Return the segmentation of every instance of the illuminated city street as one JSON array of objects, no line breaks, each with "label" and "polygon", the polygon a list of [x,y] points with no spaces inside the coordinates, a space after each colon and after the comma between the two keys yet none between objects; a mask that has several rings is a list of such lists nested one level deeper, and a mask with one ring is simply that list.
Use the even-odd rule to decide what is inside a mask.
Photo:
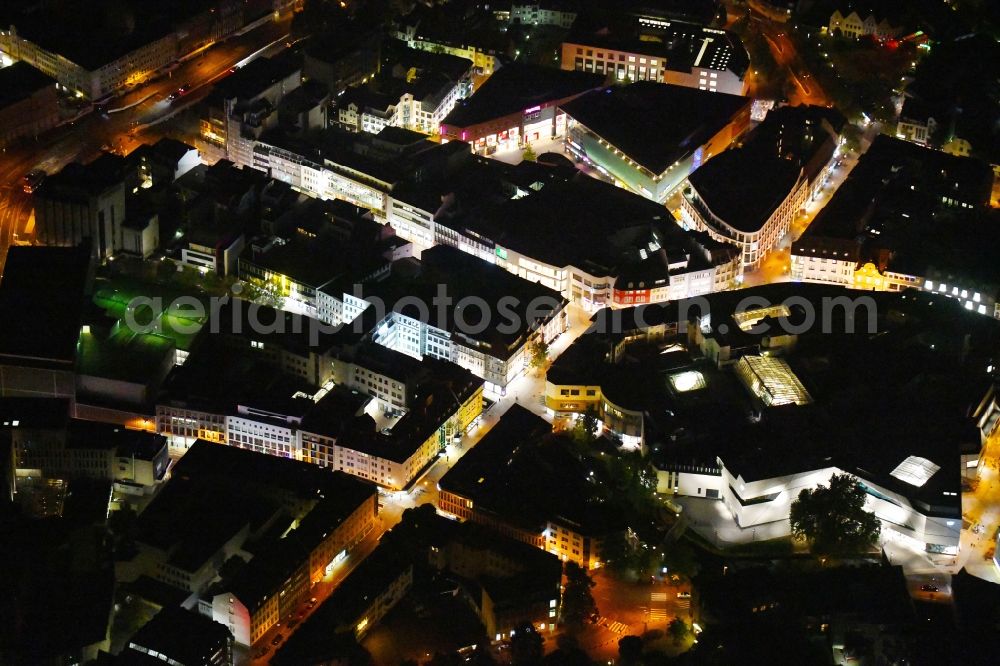
[{"label": "illuminated city street", "polygon": [[[165,75],[136,87],[107,103],[109,113],[105,115],[94,111],[71,123],[64,125],[36,138],[5,149],[0,156],[0,267],[10,245],[16,241],[31,242],[31,200],[21,189],[21,177],[33,169],[42,169],[51,175],[72,161],[88,162],[105,150],[126,154],[142,144],[154,142],[163,135],[156,123],[187,106],[195,104],[208,93],[212,82],[229,73],[229,69],[271,45],[284,46],[291,18],[289,14],[278,21],[271,21],[257,29],[204,50]],[[192,94],[184,98],[182,105],[169,102],[166,98],[181,85],[191,82]]]}]

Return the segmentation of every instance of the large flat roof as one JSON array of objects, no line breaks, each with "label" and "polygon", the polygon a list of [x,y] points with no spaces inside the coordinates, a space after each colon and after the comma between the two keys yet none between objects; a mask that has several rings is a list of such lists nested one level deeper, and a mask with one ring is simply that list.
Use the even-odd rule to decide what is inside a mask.
[{"label": "large flat roof", "polygon": [[222,79],[215,85],[212,95],[227,99],[236,98],[243,101],[255,98],[280,81],[294,74],[301,69],[301,63],[290,57],[282,57],[258,57],[232,74]]},{"label": "large flat roof", "polygon": [[60,429],[66,426],[70,419],[69,410],[69,400],[64,398],[36,397],[3,397],[0,401],[0,424],[5,426],[17,423],[16,427],[29,428]]},{"label": "large flat roof", "polygon": [[233,638],[227,627],[201,614],[179,607],[165,606],[147,623],[129,639],[130,642],[169,657],[181,663],[200,663],[206,654],[212,654]]},{"label": "large flat roof", "polygon": [[602,534],[617,527],[621,517],[613,504],[594,494],[592,485],[586,479],[585,466],[570,453],[560,435],[549,438],[551,427],[549,423],[526,408],[516,404],[508,409],[493,428],[442,477],[438,484],[441,489],[472,500],[477,509],[497,515],[505,521],[520,525],[529,530],[536,530],[548,520],[571,525],[582,532],[590,534]]},{"label": "large flat roof", "polygon": [[791,193],[801,173],[801,165],[796,161],[782,158],[764,151],[745,148],[729,149],[713,158],[692,173],[688,179],[702,201],[712,213],[737,230],[749,233],[759,232],[774,212]]},{"label": "large flat roof", "polygon": [[162,435],[145,431],[128,429],[120,425],[77,419],[71,419],[67,447],[74,448],[95,449],[99,448],[108,449],[114,448],[119,456],[132,456],[145,460],[151,460],[167,448],[166,438]]},{"label": "large flat roof", "polygon": [[138,0],[71,0],[60,4],[58,10],[52,8],[40,9],[32,3],[25,3],[25,8],[10,19],[18,35],[91,71],[111,63],[125,55],[173,32],[175,25],[196,13],[208,9],[208,0],[173,0],[167,3],[151,3]]},{"label": "large flat roof", "polygon": [[89,247],[82,245],[76,248],[14,246],[9,249],[0,282],[0,310],[17,323],[0,327],[0,357],[15,359],[23,365],[55,363],[70,366],[75,360],[85,302],[85,292],[88,287],[91,257]]},{"label": "large flat roof", "polygon": [[[558,314],[566,303],[561,294],[540,284],[514,275],[500,267],[450,246],[438,245],[422,252],[421,273],[414,279],[405,278],[400,271],[385,280],[363,284],[363,298],[381,298],[387,312],[393,311],[449,332],[455,337],[465,340],[467,345],[480,348],[495,357],[505,359],[514,354],[530,333],[546,319]],[[506,326],[497,326],[502,301],[518,317]],[[439,290],[443,288],[448,300],[438,299]],[[463,299],[473,299],[474,303],[463,307]],[[479,304],[485,305],[489,310],[484,313]],[[503,301],[512,298],[513,302]]]},{"label": "large flat roof", "polygon": [[559,102],[597,88],[603,84],[605,76],[592,73],[566,71],[540,65],[512,63],[497,70],[470,98],[460,101],[440,124],[456,128],[465,128],[523,111],[532,107]]},{"label": "large flat roof", "polygon": [[17,62],[10,66],[0,69],[0,108],[3,108],[32,95],[43,88],[55,86],[55,80],[25,62]]},{"label": "large flat roof", "polygon": [[631,159],[654,174],[661,174],[669,167],[692,154],[753,102],[751,98],[652,82],[638,82],[624,87],[608,88],[588,93],[561,106],[565,112]]}]

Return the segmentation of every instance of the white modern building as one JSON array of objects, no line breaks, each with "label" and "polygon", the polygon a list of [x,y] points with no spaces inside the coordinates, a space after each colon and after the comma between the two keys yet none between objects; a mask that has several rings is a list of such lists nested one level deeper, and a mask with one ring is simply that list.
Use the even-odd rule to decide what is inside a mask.
[{"label": "white modern building", "polygon": [[775,248],[785,235],[809,198],[808,182],[800,167],[787,163],[786,169],[775,172],[760,168],[761,175],[774,186],[771,192],[754,189],[752,197],[749,188],[731,188],[734,180],[724,179],[721,174],[738,159],[738,151],[726,151],[690,176],[682,200],[681,215],[685,222],[696,229],[708,232],[716,240],[732,243],[741,248],[744,270],[757,270],[767,252]]}]

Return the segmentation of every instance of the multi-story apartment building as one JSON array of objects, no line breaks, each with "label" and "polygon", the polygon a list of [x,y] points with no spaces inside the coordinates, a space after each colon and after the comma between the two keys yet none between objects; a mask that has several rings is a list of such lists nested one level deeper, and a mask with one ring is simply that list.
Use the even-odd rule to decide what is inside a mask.
[{"label": "multi-story apartment building", "polygon": [[391,539],[392,531],[383,536],[378,546],[344,578],[328,598],[298,630],[293,633],[276,651],[270,661],[277,666],[293,666],[297,664],[320,662],[329,658],[329,643],[344,641],[350,643],[363,639],[397,603],[403,600],[413,585],[415,564],[402,546]]},{"label": "multi-story apartment building", "polygon": [[4,422],[20,421],[16,414],[23,410],[49,409],[30,405],[50,403],[57,416],[46,429],[38,431],[19,427],[12,431],[16,467],[39,470],[46,476],[56,478],[90,478],[115,482],[117,488],[127,493],[142,494],[162,481],[169,463],[167,443],[163,436],[143,431],[129,430],[117,425],[72,419],[67,420],[68,404],[65,400],[42,398],[6,398],[0,408],[4,413]]},{"label": "multi-story apartment building", "polygon": [[378,75],[364,85],[349,88],[337,98],[337,118],[341,126],[355,132],[362,131],[376,134],[387,126],[399,127],[431,135],[439,134],[441,121],[452,111],[457,103],[471,94],[474,66],[470,60],[445,54],[387,45],[386,62]]},{"label": "multi-story apartment building", "polygon": [[11,24],[0,26],[0,50],[12,59],[26,62],[58,81],[60,85],[82,97],[95,101],[156,77],[178,58],[229,36],[275,9],[271,0],[213,0],[165,5],[137,2],[112,3],[105,0],[71,0],[63,11],[44,11],[33,5],[25,5],[10,16]]},{"label": "multi-story apartment building", "polygon": [[251,161],[244,165],[268,173],[274,178],[320,199],[339,199],[373,212],[378,220],[385,216],[388,194],[399,182],[415,176],[424,177],[458,161],[469,151],[465,144],[441,145],[430,141],[422,134],[396,127],[385,127],[376,135],[364,134],[360,135],[331,127],[317,144],[304,144],[287,137],[267,135],[254,143]]},{"label": "multi-story apartment building", "polygon": [[[273,456],[308,462],[320,467],[344,471],[394,489],[403,488],[453,440],[467,431],[483,411],[483,381],[458,366],[429,358],[421,361],[365,339],[363,335],[347,331],[313,350],[304,355],[287,340],[282,350],[281,336],[263,337],[264,343],[251,339],[245,348],[231,335],[205,334],[213,344],[202,346],[167,380],[165,394],[156,407],[157,429],[170,439],[172,449],[184,453],[196,437]],[[371,421],[357,418],[367,412],[377,417],[403,415],[390,430],[378,431]],[[302,381],[303,372],[312,376],[322,368],[323,385]]]},{"label": "multi-story apartment building", "polygon": [[341,321],[319,310],[320,290],[343,288],[347,282],[361,282],[382,277],[387,274],[392,261],[412,255],[411,243],[397,238],[391,226],[371,221],[371,214],[343,201],[310,199],[297,208],[301,209],[279,219],[276,224],[299,223],[295,231],[287,231],[281,236],[272,236],[256,240],[242,253],[239,262],[239,277],[243,281],[272,293],[282,299],[282,308],[326,321]]},{"label": "multi-story apartment building", "polygon": [[140,661],[156,658],[169,664],[197,664],[201,666],[233,666],[233,637],[227,628],[200,614],[172,606],[165,606],[137,632],[129,638],[126,648],[121,654],[121,659]]},{"label": "multi-story apartment building", "polygon": [[691,231],[685,236],[675,254],[667,259],[667,275],[661,270],[650,270],[648,265],[640,264],[633,269],[622,271],[614,282],[610,307],[628,307],[645,303],[657,303],[687,298],[731,288],[741,282],[744,268],[741,253],[738,247],[729,241],[721,242],[714,239],[707,233]]},{"label": "multi-story apartment building", "polygon": [[283,55],[272,58],[260,57],[224,79],[215,86],[206,106],[206,114],[201,121],[200,135],[203,142],[202,153],[226,158],[240,166],[252,166],[255,141],[268,129],[278,125],[278,105],[289,95],[300,87],[302,80],[302,63]]},{"label": "multi-story apartment building", "polygon": [[870,36],[878,40],[885,40],[898,36],[902,31],[901,27],[891,25],[887,19],[878,20],[873,13],[864,18],[855,11],[847,11],[835,10],[830,17],[829,22],[826,28],[830,35],[856,39],[863,37]]},{"label": "multi-story apartment building", "polygon": [[[993,317],[1000,317],[1000,278],[990,257],[1000,243],[1000,239],[980,218],[991,214],[988,209],[992,185],[991,167],[973,158],[956,156],[899,139],[880,135],[800,239],[792,244],[791,275],[794,280],[831,284],[872,291],[898,291],[911,289],[945,295],[961,301],[966,310]],[[928,234],[935,238],[935,253],[922,249]]]},{"label": "multi-story apartment building", "polygon": [[383,30],[378,24],[359,28],[355,23],[313,35],[305,44],[304,52],[303,75],[309,80],[323,83],[333,96],[339,95],[349,87],[361,85],[379,72],[381,63],[381,52],[383,40]]},{"label": "multi-story apartment building", "polygon": [[577,3],[567,0],[513,0],[510,4],[510,10],[509,19],[511,24],[517,24],[525,26],[552,26],[567,29],[572,26],[577,16]]},{"label": "multi-story apartment building", "polygon": [[275,625],[292,618],[303,602],[308,599],[312,584],[318,582],[356,546],[375,527],[378,520],[377,495],[374,488],[344,475],[336,476],[336,495],[322,498],[301,520],[297,526],[282,537],[269,543],[230,579],[216,584],[208,594],[211,598],[211,615],[215,621],[227,626],[232,633],[237,644],[251,646]]},{"label": "multi-story apartment building", "polygon": [[[251,613],[228,613],[228,596],[224,601],[225,617],[212,613],[221,592],[244,591],[244,599],[255,611],[265,607],[271,595],[281,598],[280,591],[271,587],[283,587],[293,575],[304,589],[327,573],[342,552],[352,549],[374,526],[377,519],[376,488],[344,474],[333,473],[302,462],[273,457],[200,441],[175,464],[171,478],[142,513],[136,532],[137,551],[131,559],[121,561],[115,570],[119,581],[131,582],[146,576],[186,593],[183,606],[197,609],[227,626],[242,645],[248,645]],[[231,572],[219,583],[220,573]],[[239,560],[251,562],[235,568]],[[278,613],[275,622],[284,618]]]},{"label": "multi-story apartment building", "polygon": [[929,144],[938,127],[938,121],[934,116],[934,111],[928,104],[917,98],[909,97],[904,100],[897,123],[896,136],[903,139],[925,146]]},{"label": "multi-story apartment building", "polygon": [[178,57],[176,34],[167,28],[149,35],[133,46],[117,43],[113,36],[87,41],[91,44],[102,43],[102,48],[96,49],[84,45],[78,40],[78,46],[72,47],[71,42],[51,44],[42,31],[30,36],[20,31],[16,25],[0,31],[0,49],[15,60],[25,62],[55,79],[59,84],[85,98],[96,100],[147,80]]},{"label": "multi-story apartment building", "polygon": [[[617,530],[614,519],[597,507],[590,504],[582,488],[571,489],[575,485],[559,471],[548,483],[539,481],[539,487],[533,499],[542,503],[528,510],[527,498],[511,496],[525,490],[514,490],[513,486],[531,482],[523,478],[515,484],[509,476],[529,473],[515,463],[519,450],[527,450],[537,445],[538,440],[551,430],[550,423],[516,404],[508,410],[501,419],[480,441],[475,448],[465,454],[439,482],[438,509],[444,513],[488,526],[504,535],[556,555],[564,561],[573,561],[586,568],[595,568],[601,565],[601,544],[604,537]],[[573,501],[580,510],[571,513],[565,502],[564,492],[573,496]]]},{"label": "multi-story apartment building", "polygon": [[[483,76],[489,76],[498,70],[498,59],[506,55],[502,41],[486,30],[471,31],[468,17],[450,16],[424,16],[434,10],[423,11],[419,8],[410,15],[402,19],[395,27],[394,37],[404,42],[410,48],[463,58],[473,62],[476,73]],[[448,12],[450,7],[438,7],[444,12]],[[455,8],[460,12],[462,8]]]}]

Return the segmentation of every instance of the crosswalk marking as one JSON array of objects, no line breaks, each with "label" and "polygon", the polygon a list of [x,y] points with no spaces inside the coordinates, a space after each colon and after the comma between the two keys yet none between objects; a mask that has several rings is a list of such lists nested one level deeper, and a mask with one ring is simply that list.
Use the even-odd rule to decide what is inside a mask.
[{"label": "crosswalk marking", "polygon": [[620,622],[616,621],[608,624],[608,629],[614,633],[623,634],[627,632],[628,626]]},{"label": "crosswalk marking", "polygon": [[628,625],[618,621],[613,621],[605,617],[600,617],[598,620],[598,625],[604,626],[611,632],[619,634],[625,634],[628,630]]},{"label": "crosswalk marking", "polygon": [[657,601],[664,602],[667,598],[667,594],[664,592],[653,592],[650,596],[651,601],[655,602]]},{"label": "crosswalk marking", "polygon": [[664,608],[660,608],[658,609],[651,609],[649,615],[651,621],[660,620],[665,620],[668,616],[667,610]]}]

